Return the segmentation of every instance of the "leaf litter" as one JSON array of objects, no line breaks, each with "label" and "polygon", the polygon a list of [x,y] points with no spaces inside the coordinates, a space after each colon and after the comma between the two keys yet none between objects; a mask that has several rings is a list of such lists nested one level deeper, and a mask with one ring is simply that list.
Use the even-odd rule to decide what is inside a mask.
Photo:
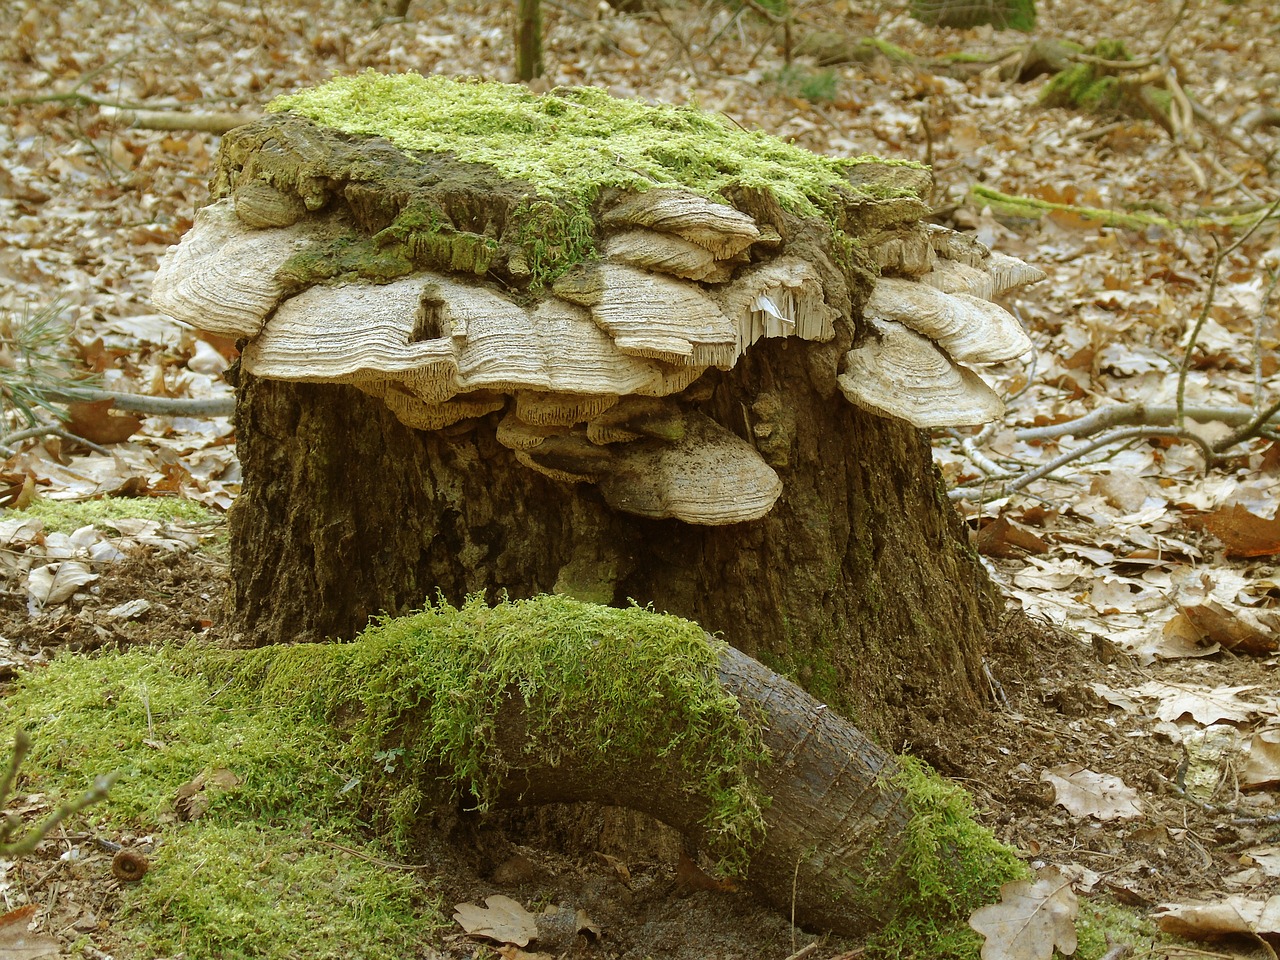
[{"label": "leaf litter", "polygon": [[[782,53],[770,26],[727,4],[667,9],[665,24],[645,14],[544,5],[550,78],[543,82],[602,84],[618,95],[697,103],[822,152],[931,158],[939,181],[935,206],[984,241],[1045,268],[1051,277],[1010,303],[1037,340],[1037,361],[989,371],[1010,399],[1007,419],[979,433],[935,436],[935,456],[994,576],[1015,604],[1070,631],[993,647],[987,669],[1004,705],[979,732],[921,720],[912,748],[974,789],[1001,837],[1072,875],[1104,876],[1103,888],[1133,904],[1226,899],[1230,878],[1257,870],[1253,893],[1271,883],[1280,749],[1275,678],[1280,440],[1252,439],[1207,474],[1199,447],[1180,436],[1114,443],[1007,494],[1001,485],[1062,455],[1085,438],[1052,432],[1081,417],[1175,407],[1181,386],[1189,430],[1213,443],[1280,394],[1274,280],[1280,249],[1264,230],[1226,258],[1184,372],[1192,322],[1207,303],[1215,254],[1230,241],[1196,229],[1119,230],[1058,210],[1037,221],[1005,217],[970,194],[979,178],[1008,194],[1104,208],[1160,207],[1182,216],[1274,196],[1272,174],[1231,139],[1208,135],[1197,162],[1232,171],[1206,192],[1166,133],[1148,120],[1100,118],[1035,104],[1043,80],[1020,84],[1001,75],[1000,55],[1025,37],[993,30],[930,30],[893,11],[840,2],[796,3],[797,31],[852,30],[892,42],[925,59],[961,48],[994,58],[977,70],[938,71],[882,57],[835,67],[832,99],[812,103],[772,82]],[[0,152],[0,313],[15,315],[60,300],[71,354],[108,389],[171,399],[229,398],[222,371],[235,349],[156,315],[147,297],[157,258],[186,231],[205,191],[216,135],[132,128],[98,102],[253,112],[274,95],[364,67],[511,78],[507,8],[490,0],[412,5],[406,20],[380,22],[369,3],[266,2],[253,11],[188,2],[35,4],[13,4],[14,27],[0,41],[8,94],[34,98],[4,107]],[[172,528],[51,532],[16,511],[0,519],[7,595],[0,619],[0,672],[70,649],[218,632],[225,569]],[[23,441],[0,473],[6,502],[115,495],[183,497],[225,511],[240,489],[229,419],[97,410],[75,427],[106,454],[52,436]],[[1229,127],[1249,115],[1280,70],[1271,5],[1195,3],[1168,41],[1198,98]],[[723,901],[713,899],[702,921],[638,922],[615,895],[588,905],[639,944],[681,930],[691,956],[786,956],[795,950],[790,931],[737,917],[723,933]],[[1105,820],[1059,806],[1040,775],[1071,764],[1138,793],[1142,814]],[[1109,9],[1108,30],[1142,53],[1168,30],[1163,7],[1129,2]],[[1097,5],[1070,0],[1041,7],[1036,37],[1094,38]],[[611,878],[596,854],[612,856],[641,889],[663,873],[625,848],[596,845],[585,858]],[[559,865],[570,903],[599,880]],[[1263,125],[1236,139],[1274,151],[1277,129]],[[458,894],[477,901],[494,892],[477,877]]]}]

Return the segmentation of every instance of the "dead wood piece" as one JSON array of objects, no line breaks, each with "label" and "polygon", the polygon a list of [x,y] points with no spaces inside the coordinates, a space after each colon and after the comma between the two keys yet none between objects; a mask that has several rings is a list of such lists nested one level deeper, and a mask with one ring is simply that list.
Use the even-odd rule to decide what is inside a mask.
[{"label": "dead wood piece", "polygon": [[[728,647],[721,653],[718,676],[722,684],[760,721],[772,760],[755,771],[761,792],[772,800],[764,811],[766,836],[752,856],[743,882],[764,900],[805,928],[858,936],[878,929],[899,911],[903,894],[911,889],[904,847],[910,812],[903,792],[885,781],[897,770],[895,760],[827,706],[741,652]],[[501,710],[497,735],[503,761],[512,765],[498,801],[501,806],[588,801],[640,810],[675,827],[697,844],[705,834],[707,802],[681,773],[642,759],[584,776],[570,755],[553,767],[530,765],[520,710]]]},{"label": "dead wood piece", "polygon": [[168,111],[103,107],[104,115],[126,126],[159,131],[191,131],[221,135],[239,126],[260,119],[261,114],[256,113]]}]

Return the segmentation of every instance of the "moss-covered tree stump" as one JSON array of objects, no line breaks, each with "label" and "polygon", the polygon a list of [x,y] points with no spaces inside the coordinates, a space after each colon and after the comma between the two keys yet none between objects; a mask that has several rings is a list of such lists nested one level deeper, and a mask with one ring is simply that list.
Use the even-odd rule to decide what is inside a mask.
[{"label": "moss-covered tree stump", "polygon": [[1027,350],[1026,335],[990,298],[1037,275],[1031,268],[925,222],[929,172],[913,164],[823,158],[699,112],[614,100],[596,89],[562,90],[541,98],[505,85],[364,74],[277,101],[279,112],[225,137],[211,186],[213,202],[160,270],[155,300],[179,319],[242,339],[237,437],[245,484],[230,519],[237,622],[252,644],[353,637],[372,615],[417,607],[433,596],[565,594],[609,605],[634,601],[690,618],[797,682],[889,744],[980,705],[980,660],[997,604],[942,489],[920,426],[981,422],[1000,413],[1000,401],[970,368]]}]

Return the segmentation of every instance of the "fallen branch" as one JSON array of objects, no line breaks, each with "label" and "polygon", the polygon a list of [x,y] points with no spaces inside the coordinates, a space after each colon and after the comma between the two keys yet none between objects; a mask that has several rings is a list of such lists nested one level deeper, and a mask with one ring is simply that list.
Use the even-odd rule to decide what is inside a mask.
[{"label": "fallen branch", "polygon": [[89,388],[74,388],[72,389],[48,391],[47,398],[58,403],[88,402],[111,400],[114,408],[123,412],[162,416],[182,416],[198,418],[231,416],[236,405],[234,397],[196,398],[168,398]]},{"label": "fallen branch", "polygon": [[1137,230],[1145,230],[1153,226],[1171,230],[1184,230],[1208,227],[1233,229],[1252,228],[1273,216],[1270,208],[1261,215],[1252,212],[1225,216],[1201,216],[1178,220],[1152,214],[1126,212],[1051,202],[1039,199],[1006,194],[981,184],[975,184],[970,189],[969,194],[978,201],[1014,216],[1036,219],[1053,212],[1062,212],[1099,222],[1101,226]]},{"label": "fallen branch", "polygon": [[[1179,370],[1176,395],[1176,400],[1179,411],[1184,410],[1185,385],[1195,347],[1200,333],[1208,317],[1214,302],[1223,262],[1232,253],[1239,248],[1258,230],[1262,223],[1275,215],[1280,208],[1280,200],[1277,200],[1239,237],[1224,249],[1219,245],[1216,237],[1213,238],[1216,249],[1210,275],[1209,285],[1204,304],[1189,335],[1183,358]],[[1182,424],[1183,414],[1179,412],[1178,425]]]},{"label": "fallen branch", "polygon": [[30,438],[45,436],[55,436],[66,441],[81,444],[98,453],[110,456],[111,451],[104,447],[71,432],[55,424],[39,424],[10,434],[0,437],[0,453],[7,457],[12,455],[16,452],[11,445]]},{"label": "fallen branch", "polygon": [[[1051,425],[1014,430],[1014,438],[1024,441],[1044,440],[1070,436],[1080,439],[1113,427],[1127,425],[1169,426],[1178,423],[1179,409],[1176,405],[1150,404],[1142,402],[1130,402],[1103,407],[1081,417]],[[1184,406],[1180,412],[1185,418],[1200,422],[1218,422],[1233,426],[1248,424],[1256,417],[1255,411],[1247,407],[1226,407]],[[1274,421],[1276,426],[1280,426],[1280,418],[1275,415],[1273,407],[1272,415],[1258,422],[1264,424]]]},{"label": "fallen branch", "polygon": [[948,493],[951,500],[978,498],[982,500],[997,499],[1019,490],[1038,480],[1045,478],[1062,467],[1094,451],[1118,442],[1159,437],[1173,437],[1194,443],[1200,448],[1205,460],[1206,468],[1217,460],[1214,451],[1204,439],[1184,428],[1174,426],[1162,427],[1148,425],[1122,428],[1094,439],[1062,454],[1039,467],[1005,483],[994,485],[985,483],[976,487],[972,486],[955,488]]},{"label": "fallen branch", "polygon": [[222,135],[236,127],[260,118],[262,114],[255,112],[240,113],[232,112],[202,112],[107,108],[102,115],[118,122],[123,126],[158,131],[192,131]]}]

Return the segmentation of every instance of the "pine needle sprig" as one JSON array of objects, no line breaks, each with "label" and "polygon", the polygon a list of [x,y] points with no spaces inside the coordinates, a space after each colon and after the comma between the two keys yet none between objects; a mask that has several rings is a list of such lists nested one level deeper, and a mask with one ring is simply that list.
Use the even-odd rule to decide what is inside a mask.
[{"label": "pine needle sprig", "polygon": [[24,308],[20,316],[13,313],[0,314],[0,409],[6,422],[15,414],[34,426],[49,418],[40,416],[40,411],[46,411],[61,420],[67,415],[54,398],[84,384],[83,375],[77,371],[68,350],[70,343],[70,328],[63,318],[64,307],[61,300],[56,300],[36,309]]}]

